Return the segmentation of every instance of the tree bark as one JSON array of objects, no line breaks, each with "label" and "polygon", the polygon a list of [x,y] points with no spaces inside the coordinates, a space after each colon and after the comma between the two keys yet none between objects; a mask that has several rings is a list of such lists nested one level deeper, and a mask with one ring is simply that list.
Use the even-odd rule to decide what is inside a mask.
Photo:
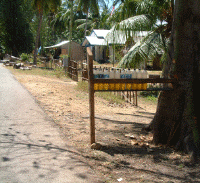
[{"label": "tree bark", "polygon": [[72,36],[73,22],[73,0],[70,0],[71,5],[70,16],[70,28],[69,41],[70,41],[68,51],[68,63],[71,59],[71,50],[72,40]]},{"label": "tree bark", "polygon": [[89,9],[87,9],[86,18],[85,28],[84,33],[84,38],[85,38],[87,34],[86,35],[87,29],[88,19]]},{"label": "tree bark", "polygon": [[36,65],[37,65],[37,52],[39,41],[40,34],[42,22],[43,15],[43,11],[41,10],[39,13],[39,20],[37,32],[35,44],[34,55],[34,59],[33,64]]},{"label": "tree bark", "polygon": [[167,61],[164,65],[163,72],[164,77],[169,78],[177,78],[178,82],[176,86],[174,86],[174,91],[161,92],[158,102],[156,114],[155,114],[154,118],[147,129],[153,129],[153,140],[156,144],[160,143],[169,145],[188,152],[193,152],[194,157],[200,155],[199,146],[200,148],[199,138],[200,126],[198,109],[199,99],[198,95],[199,93],[199,71],[200,49],[200,1],[186,0],[176,0],[174,10],[174,17],[172,29],[172,35],[171,35]]}]

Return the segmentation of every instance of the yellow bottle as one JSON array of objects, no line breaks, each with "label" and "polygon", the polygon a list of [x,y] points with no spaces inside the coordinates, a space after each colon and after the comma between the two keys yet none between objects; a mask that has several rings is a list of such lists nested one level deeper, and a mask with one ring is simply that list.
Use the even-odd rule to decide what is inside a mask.
[{"label": "yellow bottle", "polygon": [[[137,79],[142,79],[142,73],[140,69],[138,69],[136,70],[137,74]],[[142,90],[142,83],[138,83],[137,86],[137,90]]]},{"label": "yellow bottle", "polygon": [[[125,70],[122,70],[120,76],[121,79],[125,79],[126,78],[125,75]],[[121,90],[125,90],[126,86],[126,84],[125,83],[121,83]]]},{"label": "yellow bottle", "polygon": [[[104,77],[104,73],[102,69],[100,67],[99,72],[99,79],[103,79]],[[98,88],[100,90],[104,90],[104,84],[103,83],[99,83]]]},{"label": "yellow bottle", "polygon": [[[132,71],[132,79],[137,79],[137,74],[135,69],[133,70]],[[132,87],[131,85],[132,90],[137,90],[137,84],[136,83],[132,83]]]},{"label": "yellow bottle", "polygon": [[[115,73],[115,79],[120,79],[120,72],[118,68]],[[115,90],[121,90],[121,84],[120,83],[116,83],[115,86]]]},{"label": "yellow bottle", "polygon": [[[142,78],[145,79],[148,77],[148,74],[146,70],[142,70]],[[142,86],[142,90],[147,90],[147,83],[143,83]]]},{"label": "yellow bottle", "polygon": [[[109,72],[107,68],[104,70],[104,79],[109,79]],[[103,86],[104,84],[104,88],[102,89],[107,90],[109,89],[109,83],[104,83]]]},{"label": "yellow bottle", "polygon": [[[132,79],[132,73],[130,69],[126,70],[126,79]],[[131,87],[132,84],[131,83],[127,83],[126,86],[127,91],[128,90],[132,90],[131,89],[132,85]]]},{"label": "yellow bottle", "polygon": [[[95,68],[93,70],[94,79],[98,79],[99,77],[98,70],[99,69]],[[98,90],[99,88],[99,84],[98,83],[94,83],[94,90]]]},{"label": "yellow bottle", "polygon": [[[115,73],[113,68],[112,68],[109,75],[110,77],[110,79],[114,79],[115,77]],[[109,90],[115,90],[115,84],[113,83],[109,83]]]}]

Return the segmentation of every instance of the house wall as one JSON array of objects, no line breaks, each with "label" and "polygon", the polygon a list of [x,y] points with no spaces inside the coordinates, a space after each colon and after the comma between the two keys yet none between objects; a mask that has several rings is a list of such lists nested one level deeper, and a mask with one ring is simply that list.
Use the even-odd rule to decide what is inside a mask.
[{"label": "house wall", "polygon": [[102,46],[95,46],[95,55],[94,60],[96,61],[100,61],[105,59],[104,56],[104,47]]},{"label": "house wall", "polygon": [[100,51],[99,46],[95,46],[95,61],[99,61],[100,59]]},{"label": "house wall", "polygon": [[115,57],[113,58],[114,52],[113,47],[111,46],[109,46],[109,60],[112,61],[114,60],[112,59],[114,59],[115,62]]},{"label": "house wall", "polygon": [[[71,47],[71,59],[77,61],[86,59],[85,58],[85,56],[84,51],[81,45],[77,44],[79,43],[72,42]],[[69,44],[65,45],[63,45],[62,48],[62,52],[61,54],[69,55],[68,48],[69,50]]]}]

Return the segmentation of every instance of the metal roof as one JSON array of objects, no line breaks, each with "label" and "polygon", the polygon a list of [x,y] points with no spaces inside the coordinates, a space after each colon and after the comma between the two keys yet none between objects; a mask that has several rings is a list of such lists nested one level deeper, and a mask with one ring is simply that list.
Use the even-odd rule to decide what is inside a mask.
[{"label": "metal roof", "polygon": [[[127,39],[126,33],[125,31],[113,30],[102,30],[94,29],[90,35],[91,36],[86,36],[84,42],[83,40],[82,46],[103,46],[110,45],[114,44],[123,45],[126,43]],[[134,32],[131,32],[132,37],[133,37],[136,42],[140,40],[144,37],[148,35],[149,33],[149,31],[138,31]]]},{"label": "metal roof", "polygon": [[96,37],[88,36],[86,36],[84,42],[83,41],[82,46],[87,46],[85,47],[90,46],[101,46],[106,45],[108,44],[104,43],[104,39]]},{"label": "metal roof", "polygon": [[55,45],[47,47],[43,47],[46,48],[55,48],[60,47],[69,43],[71,41],[63,41]]},{"label": "metal roof", "polygon": [[90,37],[94,31],[94,34],[95,32],[96,37],[101,38],[105,38],[107,34],[108,34],[110,30],[96,29],[94,29],[91,34]]}]

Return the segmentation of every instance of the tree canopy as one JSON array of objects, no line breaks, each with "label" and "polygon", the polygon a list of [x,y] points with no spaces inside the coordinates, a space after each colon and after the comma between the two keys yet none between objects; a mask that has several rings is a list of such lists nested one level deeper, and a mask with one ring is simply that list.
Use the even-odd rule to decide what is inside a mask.
[{"label": "tree canopy", "polygon": [[19,0],[13,1],[2,0],[0,3],[0,15],[1,23],[0,21],[1,31],[0,35],[1,39],[1,46],[3,46],[8,53],[12,53],[13,55],[18,56],[20,53],[25,52],[29,53],[32,51],[33,45],[33,34],[30,27],[27,16],[29,17],[27,12],[25,10],[26,5],[23,0]]}]

